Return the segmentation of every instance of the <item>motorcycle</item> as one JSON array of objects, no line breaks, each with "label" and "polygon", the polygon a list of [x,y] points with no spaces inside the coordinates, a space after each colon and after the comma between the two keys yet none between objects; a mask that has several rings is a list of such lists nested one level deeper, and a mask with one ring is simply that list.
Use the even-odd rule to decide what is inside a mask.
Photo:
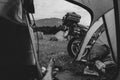
[{"label": "motorcycle", "polygon": [[81,44],[84,39],[85,36],[88,29],[87,28],[82,26],[83,27],[80,26],[76,26],[78,27],[73,27],[72,31],[73,30],[72,32],[70,29],[67,36],[69,37],[69,41],[67,46],[67,50],[69,55],[74,58],[79,52],[80,50]]},{"label": "motorcycle", "polygon": [[71,57],[75,57],[77,53],[78,55],[80,48],[80,46],[85,36],[88,29],[88,28],[82,25],[79,25],[79,23],[81,18],[82,17],[74,12],[68,12],[65,16],[64,15],[62,20],[63,22],[62,26],[63,24],[63,31],[65,31],[64,37],[67,38],[68,42],[69,40],[67,48],[68,53]]}]

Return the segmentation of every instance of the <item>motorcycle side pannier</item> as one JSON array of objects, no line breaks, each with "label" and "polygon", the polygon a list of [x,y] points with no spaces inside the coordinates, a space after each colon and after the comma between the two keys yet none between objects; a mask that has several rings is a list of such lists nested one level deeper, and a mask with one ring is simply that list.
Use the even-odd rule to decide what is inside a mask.
[{"label": "motorcycle side pannier", "polygon": [[74,12],[69,13],[71,12],[67,13],[64,17],[64,21],[72,21],[76,23],[78,23],[80,20],[81,18],[82,17]]}]

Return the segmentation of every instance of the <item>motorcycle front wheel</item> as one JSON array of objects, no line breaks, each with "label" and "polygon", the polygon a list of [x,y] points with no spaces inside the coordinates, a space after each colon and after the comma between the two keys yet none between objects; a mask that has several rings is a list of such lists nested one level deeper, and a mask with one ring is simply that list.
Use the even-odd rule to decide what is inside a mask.
[{"label": "motorcycle front wheel", "polygon": [[78,38],[74,38],[70,39],[70,40],[67,46],[67,50],[69,55],[73,58],[77,56],[77,55],[80,51],[81,44],[82,40]]}]

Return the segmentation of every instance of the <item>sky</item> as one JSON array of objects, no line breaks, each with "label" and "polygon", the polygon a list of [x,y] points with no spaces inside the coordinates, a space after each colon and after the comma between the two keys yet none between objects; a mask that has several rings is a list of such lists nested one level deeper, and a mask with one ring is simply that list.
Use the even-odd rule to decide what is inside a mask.
[{"label": "sky", "polygon": [[80,15],[81,15],[80,25],[81,24],[88,26],[90,23],[91,17],[90,19],[90,14],[85,10],[79,6],[76,5],[68,2],[64,0],[34,0],[35,8],[35,12],[34,16],[37,21],[37,19],[52,18],[61,18],[61,20],[63,16],[68,12],[75,12]]}]

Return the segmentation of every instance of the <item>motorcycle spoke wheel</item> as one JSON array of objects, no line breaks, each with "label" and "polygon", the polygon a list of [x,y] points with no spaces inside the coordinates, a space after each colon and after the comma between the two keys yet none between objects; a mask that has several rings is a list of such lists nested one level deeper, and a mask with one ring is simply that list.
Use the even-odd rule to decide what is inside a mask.
[{"label": "motorcycle spoke wheel", "polygon": [[79,39],[74,38],[70,40],[67,47],[68,53],[70,56],[74,58],[80,51],[81,40]]}]

